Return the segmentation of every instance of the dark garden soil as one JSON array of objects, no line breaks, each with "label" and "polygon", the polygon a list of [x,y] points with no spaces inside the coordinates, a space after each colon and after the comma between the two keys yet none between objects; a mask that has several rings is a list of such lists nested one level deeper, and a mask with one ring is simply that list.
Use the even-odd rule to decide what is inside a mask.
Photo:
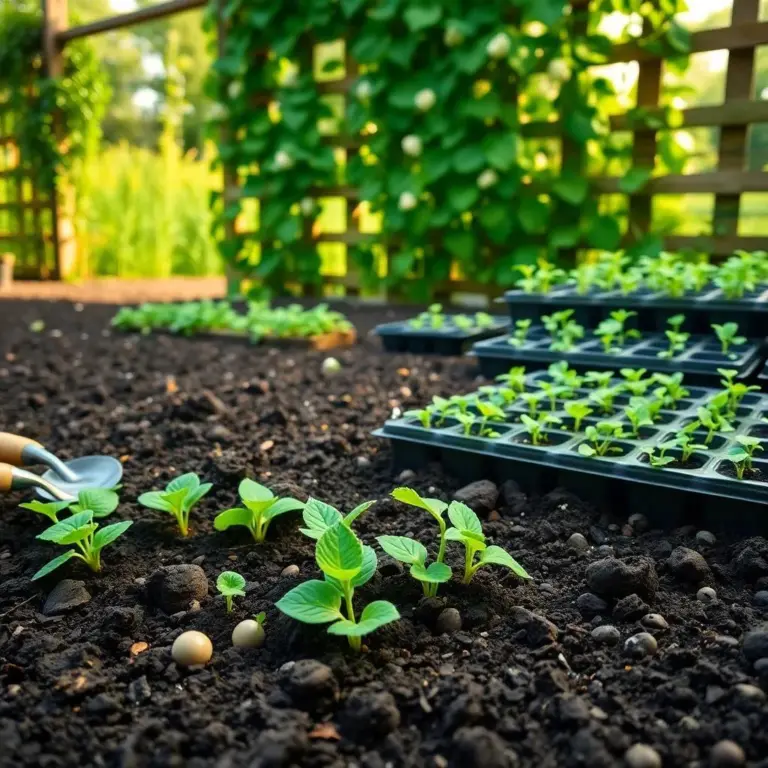
[{"label": "dark garden soil", "polygon": [[[481,569],[470,587],[451,582],[438,600],[423,601],[418,584],[383,555],[379,574],[359,595],[358,605],[381,596],[396,603],[404,619],[365,639],[368,649],[357,657],[346,650],[345,641],[287,619],[273,606],[300,579],[316,577],[312,543],[298,532],[298,514],[283,517],[260,547],[241,528],[218,534],[211,525],[215,512],[233,505],[239,480],[250,476],[284,494],[318,497],[347,511],[364,499],[383,498],[400,483],[448,500],[459,487],[437,467],[400,480],[392,476],[388,446],[370,436],[396,406],[403,409],[473,388],[473,372],[465,361],[385,355],[366,334],[377,322],[405,318],[407,311],[349,310],[363,341],[353,348],[333,352],[344,368],[331,380],[320,373],[325,353],[276,350],[192,339],[108,335],[109,306],[0,301],[0,428],[37,438],[64,457],[106,452],[124,461],[123,502],[113,518],[131,518],[135,525],[103,556],[105,570],[98,576],[70,563],[38,584],[29,578],[58,548],[35,540],[43,519],[18,508],[20,493],[0,499],[0,766],[57,766],[266,768],[405,766],[483,768],[620,765],[629,747],[642,743],[655,752],[630,751],[630,766],[739,765],[738,749],[716,743],[731,738],[745,751],[749,764],[768,766],[768,660],[768,630],[757,630],[768,618],[768,541],[714,531],[716,541],[694,528],[648,532],[640,519],[630,526],[622,509],[595,511],[561,490],[530,499],[511,486],[482,488],[468,500],[483,517],[488,537],[511,552],[534,577],[523,585],[501,569]],[[137,496],[189,470],[216,484],[192,515],[193,536],[180,540],[168,516],[138,507]],[[200,564],[210,587],[198,603],[165,612],[150,601],[145,584],[160,565]],[[356,525],[366,542],[386,531],[432,541],[436,529],[426,514],[384,500]],[[171,661],[170,644],[185,629],[203,630],[214,640],[214,659],[204,668],[182,670]],[[82,580],[91,599],[60,614],[44,615],[46,597],[62,579]],[[263,610],[268,614],[264,648],[244,651],[230,646],[235,622]],[[228,616],[214,586],[219,572],[236,569],[248,580],[247,594]],[[645,659],[626,655],[625,640],[642,630],[655,636],[659,650]],[[459,609],[463,629],[439,635],[436,616],[446,606]],[[715,602],[697,601],[697,589],[706,585],[717,590]],[[28,326],[42,318],[46,331],[33,335]],[[291,564],[299,567],[300,576],[281,575]],[[449,561],[458,566],[460,553],[451,547]]]}]

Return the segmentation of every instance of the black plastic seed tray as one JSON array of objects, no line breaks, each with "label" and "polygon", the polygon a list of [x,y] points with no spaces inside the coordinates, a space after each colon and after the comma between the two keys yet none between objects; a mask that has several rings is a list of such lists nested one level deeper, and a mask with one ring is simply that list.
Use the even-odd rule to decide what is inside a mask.
[{"label": "black plastic seed tray", "polygon": [[[644,451],[674,437],[683,427],[696,419],[696,410],[720,390],[689,387],[690,395],[674,410],[661,410],[659,423],[641,430],[639,438],[622,438],[615,441],[622,454],[587,458],[578,453],[578,446],[586,440],[582,431],[576,432],[559,399],[553,412],[564,423],[548,430],[548,445],[534,446],[519,419],[526,407],[519,399],[506,407],[507,422],[489,424],[499,435],[494,438],[463,434],[464,428],[449,417],[443,425],[426,429],[416,418],[404,417],[387,421],[374,435],[391,440],[395,470],[418,469],[436,461],[442,464],[446,472],[463,483],[481,479],[514,480],[528,493],[546,493],[561,486],[586,500],[625,515],[639,511],[663,527],[691,523],[732,528],[743,531],[768,531],[768,422],[768,397],[757,392],[747,395],[740,406],[734,432],[715,435],[708,451],[695,451],[687,465],[680,464],[681,454],[677,448],[667,452],[679,461],[664,468],[652,468]],[[738,434],[761,438],[764,453],[756,452],[752,472],[738,481],[732,464],[726,457]],[[601,418],[619,421],[629,428],[620,403],[613,414],[595,414],[582,422],[581,431]],[[535,391],[537,381],[551,379],[543,372],[528,374],[528,391]],[[578,389],[574,399],[596,407],[589,399],[589,389]],[[697,442],[703,442],[707,434],[696,430]],[[486,390],[479,397],[490,397]]]},{"label": "black plastic seed tray", "polygon": [[666,329],[668,317],[683,313],[686,318],[684,329],[694,333],[709,333],[713,323],[736,322],[742,335],[750,337],[765,337],[768,333],[768,285],[752,292],[739,299],[726,299],[720,289],[709,289],[680,298],[671,298],[644,288],[626,296],[619,291],[596,291],[586,294],[579,294],[574,286],[557,286],[548,294],[530,294],[518,289],[505,292],[503,300],[507,303],[511,319],[533,319],[536,323],[541,316],[565,309],[574,309],[574,320],[588,328],[594,328],[613,311],[621,308],[639,313],[631,322],[641,331],[662,331]]},{"label": "black plastic seed tray", "polygon": [[395,322],[378,325],[373,331],[381,338],[385,351],[399,353],[432,354],[447,356],[459,356],[465,353],[474,342],[500,335],[508,331],[509,323],[505,318],[494,318],[494,325],[481,328],[475,327],[465,330],[456,326],[451,315],[446,315],[444,325],[441,329],[427,328],[413,328],[408,321]]},{"label": "black plastic seed tray", "polygon": [[509,343],[510,335],[475,343],[470,354],[477,358],[482,374],[489,379],[506,372],[513,366],[525,365],[528,369],[546,367],[557,360],[566,360],[570,366],[580,371],[591,369],[602,370],[615,370],[621,367],[645,368],[652,372],[682,372],[690,383],[715,384],[721,378],[717,368],[737,369],[739,379],[747,379],[757,374],[768,352],[768,343],[753,340],[734,348],[733,356],[723,355],[719,341],[713,336],[692,336],[684,351],[669,359],[659,357],[658,353],[668,348],[669,342],[663,334],[646,334],[642,339],[626,344],[619,353],[606,353],[599,339],[593,338],[576,343],[571,351],[559,352],[550,349],[551,340],[542,327],[532,328],[525,343],[518,347]]}]

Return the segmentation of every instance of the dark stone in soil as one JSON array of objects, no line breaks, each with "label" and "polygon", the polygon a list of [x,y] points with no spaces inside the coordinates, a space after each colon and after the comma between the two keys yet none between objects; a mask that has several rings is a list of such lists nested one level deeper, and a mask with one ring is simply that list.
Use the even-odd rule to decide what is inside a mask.
[{"label": "dark stone in soil", "polygon": [[460,612],[454,608],[445,608],[438,616],[436,622],[436,632],[440,634],[449,634],[461,630],[462,626],[462,618]]},{"label": "dark stone in soil", "polygon": [[641,556],[627,559],[607,558],[592,563],[587,569],[586,574],[587,584],[592,592],[607,598],[619,598],[635,593],[646,599],[653,600],[658,588],[658,579],[653,562],[649,558]]},{"label": "dark stone in soil", "polygon": [[619,600],[614,607],[612,615],[615,620],[619,622],[629,622],[640,618],[649,612],[649,607],[637,594],[633,594]]},{"label": "dark stone in soil", "polygon": [[393,695],[386,691],[373,691],[365,689],[357,689],[352,692],[346,701],[341,718],[341,727],[344,734],[356,741],[370,741],[381,738],[397,729],[400,723],[400,714]]},{"label": "dark stone in soil", "polygon": [[685,547],[677,547],[671,554],[666,563],[671,572],[677,579],[699,585],[712,580],[712,573],[705,559],[700,553]]},{"label": "dark stone in soil", "polygon": [[472,483],[460,489],[454,493],[453,498],[465,504],[475,511],[478,515],[486,515],[496,507],[499,497],[499,490],[495,483],[488,480],[481,480]]},{"label": "dark stone in soil", "polygon": [[456,733],[453,742],[455,750],[450,763],[455,768],[510,768],[517,763],[516,755],[511,750],[507,750],[503,741],[497,734],[481,726],[460,728]]},{"label": "dark stone in soil", "polygon": [[588,592],[580,595],[576,600],[576,604],[581,614],[586,619],[590,619],[599,615],[606,615],[609,610],[609,606],[607,602],[593,593]]},{"label": "dark stone in soil", "polygon": [[763,658],[768,658],[768,622],[746,633],[743,639],[742,646],[742,650],[745,656],[749,661],[753,662]]},{"label": "dark stone in soil", "polygon": [[535,614],[524,608],[518,607],[512,610],[512,626],[522,641],[533,647],[551,644],[557,641],[559,630],[554,624],[543,617]]},{"label": "dark stone in soil", "polygon": [[312,659],[303,659],[291,664],[283,673],[279,682],[295,707],[311,712],[321,711],[326,709],[334,703],[338,697],[339,689],[336,679],[330,667]]},{"label": "dark stone in soil", "polygon": [[501,498],[505,507],[509,508],[514,513],[527,502],[526,494],[521,490],[519,485],[514,480],[508,479],[501,486],[500,490],[501,494]]},{"label": "dark stone in soil", "polygon": [[56,585],[47,598],[42,611],[44,615],[49,616],[63,614],[85,605],[90,602],[91,596],[86,587],[84,582],[68,579],[64,579]]},{"label": "dark stone in soil", "polygon": [[151,603],[168,614],[173,614],[187,609],[192,600],[201,600],[208,595],[208,582],[205,573],[200,566],[188,564],[181,564],[161,567],[151,575],[147,584],[147,595]]},{"label": "dark stone in soil", "polygon": [[736,574],[745,581],[754,582],[761,578],[768,575],[768,540],[761,537],[753,537],[735,547],[735,552],[732,562],[732,566]]}]

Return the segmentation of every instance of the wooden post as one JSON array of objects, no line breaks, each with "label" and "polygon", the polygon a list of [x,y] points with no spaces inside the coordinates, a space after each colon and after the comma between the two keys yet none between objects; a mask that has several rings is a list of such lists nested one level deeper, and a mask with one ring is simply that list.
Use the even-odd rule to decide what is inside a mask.
[{"label": "wooden post", "polygon": [[[76,260],[76,243],[71,219],[67,215],[68,211],[62,209],[61,203],[65,200],[71,205],[75,202],[71,191],[61,189],[56,178],[50,191],[50,203],[52,219],[52,240],[54,252],[54,264],[53,279],[62,279],[72,269]],[[60,77],[64,71],[64,59],[62,46],[57,42],[57,35],[68,27],[68,0],[42,0],[43,20],[43,53],[46,72],[49,77]]]}]

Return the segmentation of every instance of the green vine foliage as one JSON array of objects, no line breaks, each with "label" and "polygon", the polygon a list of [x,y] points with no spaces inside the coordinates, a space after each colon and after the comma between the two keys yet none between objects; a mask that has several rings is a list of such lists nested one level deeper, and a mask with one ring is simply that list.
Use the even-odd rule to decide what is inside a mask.
[{"label": "green vine foliage", "polygon": [[10,112],[13,138],[18,147],[23,170],[28,171],[41,187],[51,188],[57,175],[71,170],[76,160],[84,156],[99,140],[101,120],[110,94],[106,78],[89,44],[85,41],[74,42],[66,46],[63,75],[56,78],[48,77],[45,72],[41,48],[42,38],[42,19],[36,10],[8,9],[0,13],[0,92],[2,96],[0,107],[4,112]]},{"label": "green vine foliage", "polygon": [[[613,172],[621,176],[621,192],[637,192],[654,173],[682,170],[686,158],[673,139],[680,113],[671,104],[661,111],[631,110],[631,121],[660,131],[658,168],[631,167],[631,144],[609,133],[609,113],[620,111],[612,80],[594,72],[593,65],[607,62],[616,43],[600,26],[608,14],[628,14],[624,40],[670,58],[679,72],[686,67],[687,35],[675,21],[683,0],[659,0],[650,12],[644,0],[593,0],[589,5],[558,0],[303,0],[299,2],[226,0],[223,13],[228,29],[223,53],[215,65],[215,88],[222,107],[219,141],[222,162],[246,172],[243,196],[261,199],[258,239],[263,249],[255,274],[273,292],[292,282],[319,284],[319,255],[307,234],[318,211],[311,204],[312,189],[342,181],[357,188],[373,212],[382,212],[382,233],[370,243],[349,247],[349,258],[369,285],[379,279],[375,242],[388,246],[388,270],[381,279],[389,286],[424,299],[436,284],[458,274],[482,282],[508,286],[520,276],[514,267],[578,248],[616,249],[622,241],[621,212],[604,210],[590,188],[587,174]],[[317,125],[332,114],[312,75],[310,45],[344,39],[360,73],[347,97],[341,134],[361,140],[362,149],[340,167]],[[242,257],[247,236],[237,235],[222,242],[223,254],[233,262]],[[223,222],[241,215],[242,199],[226,199],[221,207]],[[271,93],[279,108],[266,109],[263,93]],[[559,121],[561,136],[539,125]],[[266,58],[252,55],[261,49],[270,51]],[[647,238],[638,244],[648,252]]]}]

